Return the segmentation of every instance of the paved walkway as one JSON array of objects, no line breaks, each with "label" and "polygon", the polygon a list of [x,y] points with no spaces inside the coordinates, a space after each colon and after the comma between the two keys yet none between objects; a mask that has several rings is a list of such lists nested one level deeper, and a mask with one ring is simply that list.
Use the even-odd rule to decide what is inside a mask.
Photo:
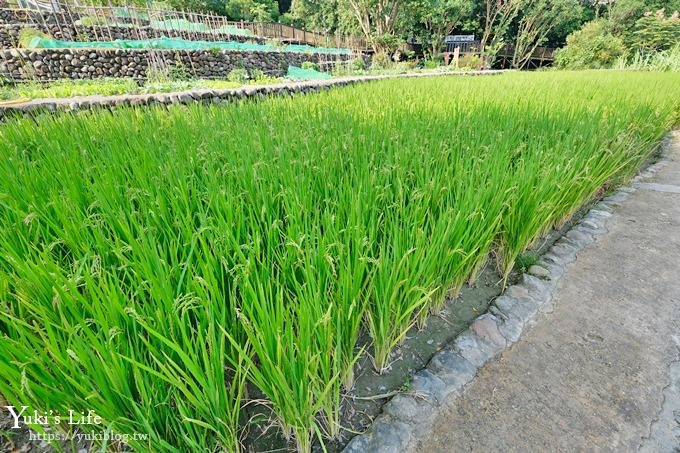
[{"label": "paved walkway", "polygon": [[637,190],[615,210],[615,214],[608,222],[609,233],[598,238],[595,244],[581,252],[567,269],[555,292],[553,310],[538,316],[535,323],[512,348],[482,368],[462,396],[451,401],[441,409],[431,432],[415,444],[415,451],[424,453],[469,451],[490,452],[634,451],[665,452],[680,451],[680,358],[680,134],[676,133],[670,151],[670,162],[651,178],[636,186]]}]

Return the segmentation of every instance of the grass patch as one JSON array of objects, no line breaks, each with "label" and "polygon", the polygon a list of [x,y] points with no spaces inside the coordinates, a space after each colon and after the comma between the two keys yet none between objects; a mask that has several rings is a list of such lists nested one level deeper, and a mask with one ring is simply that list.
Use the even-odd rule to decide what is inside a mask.
[{"label": "grass patch", "polygon": [[517,257],[515,264],[515,270],[521,273],[526,273],[531,266],[538,263],[538,258],[535,254],[531,253],[524,253]]}]

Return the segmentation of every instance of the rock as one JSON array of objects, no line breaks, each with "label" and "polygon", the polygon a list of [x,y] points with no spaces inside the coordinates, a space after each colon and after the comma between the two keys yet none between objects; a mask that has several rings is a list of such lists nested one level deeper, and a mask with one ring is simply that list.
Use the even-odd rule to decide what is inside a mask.
[{"label": "rock", "polygon": [[454,342],[454,350],[476,367],[480,367],[486,363],[491,358],[502,349],[500,347],[479,337],[470,328],[456,338]]},{"label": "rock", "polygon": [[604,210],[592,209],[590,212],[590,214],[598,217],[604,218],[608,218],[612,216],[611,212]]},{"label": "rock", "polygon": [[528,270],[528,274],[542,279],[549,280],[551,276],[550,277],[550,272],[546,269],[545,268],[538,265],[531,265]]},{"label": "rock", "polygon": [[406,394],[398,394],[392,398],[389,402],[384,405],[383,412],[396,419],[412,423],[421,421],[425,417],[429,417],[433,411],[433,406],[427,402],[422,398]]},{"label": "rock", "polygon": [[411,388],[409,393],[413,392],[418,397],[425,400],[430,404],[437,406],[443,403],[448,395],[451,391],[442,380],[430,371],[426,369],[423,369],[415,374],[411,383]]},{"label": "rock", "polygon": [[427,368],[445,383],[449,392],[460,391],[476,374],[477,368],[465,358],[451,348],[447,348],[434,355]]},{"label": "rock", "polygon": [[549,291],[549,287],[547,283],[542,279],[530,274],[522,274],[522,285],[526,287],[529,291],[530,297],[536,302],[540,305],[544,300],[546,295]]},{"label": "rock", "polygon": [[353,438],[348,444],[343,451],[345,453],[362,453],[367,452],[370,444],[368,435],[363,435],[358,435]]},{"label": "rock", "polygon": [[498,326],[500,332],[507,341],[507,342],[511,344],[517,342],[520,337],[524,327],[524,323],[517,317],[513,314],[509,315]]},{"label": "rock", "polygon": [[505,296],[512,297],[516,298],[529,297],[529,292],[527,288],[519,285],[513,285],[506,289],[506,290],[504,294]]},{"label": "rock", "polygon": [[496,317],[490,314],[484,314],[476,319],[471,325],[470,327],[478,336],[487,340],[502,348],[506,348],[506,341],[499,331],[497,323],[498,321]]},{"label": "rock", "polygon": [[555,256],[561,260],[565,265],[570,263],[575,260],[575,249],[573,245],[561,240],[555,244],[551,247],[550,252]]},{"label": "rock", "polygon": [[524,325],[535,316],[538,311],[540,305],[530,298],[513,298],[506,296],[501,296],[494,300],[494,304],[508,319],[514,316]]},{"label": "rock", "polygon": [[363,435],[355,436],[345,449],[343,453],[364,453],[369,452],[392,453],[400,453],[405,451],[411,438],[411,431],[409,425],[403,422],[389,418],[380,416],[374,421],[369,432]]},{"label": "rock", "polygon": [[586,216],[578,225],[587,230],[589,230],[596,234],[601,234],[607,231],[602,221],[602,219],[594,216]]}]

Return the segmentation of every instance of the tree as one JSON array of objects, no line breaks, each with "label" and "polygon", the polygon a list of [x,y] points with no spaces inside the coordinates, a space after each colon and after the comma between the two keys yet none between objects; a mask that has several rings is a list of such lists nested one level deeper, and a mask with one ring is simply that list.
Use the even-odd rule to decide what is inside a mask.
[{"label": "tree", "polygon": [[228,17],[233,20],[241,20],[263,22],[272,22],[278,15],[278,5],[276,0],[227,0],[225,10]]},{"label": "tree", "polygon": [[666,16],[664,8],[654,13],[648,12],[636,21],[632,31],[629,36],[624,37],[624,42],[629,49],[637,51],[648,52],[656,52],[669,49],[680,42],[680,14],[676,11],[672,15]]},{"label": "tree", "polygon": [[429,44],[432,57],[440,52],[443,42],[445,36],[450,33],[466,18],[471,14],[473,7],[473,0],[418,0],[408,4],[407,16],[411,19],[412,23],[410,28],[414,35],[424,44]]},{"label": "tree", "polygon": [[524,68],[530,60],[533,53],[537,47],[545,42],[549,33],[558,26],[582,15],[582,9],[577,0],[535,0],[528,4],[521,17],[516,34],[512,64],[513,68]]},{"label": "tree", "polygon": [[495,56],[503,45],[510,25],[517,15],[520,9],[524,4],[526,0],[484,0],[483,25],[483,31],[480,45],[488,65],[492,64]]},{"label": "tree", "polygon": [[309,30],[320,31],[332,34],[338,33],[348,35],[352,35],[360,33],[353,14],[344,0],[293,0],[290,13],[295,23]]},{"label": "tree", "polygon": [[382,53],[394,49],[398,44],[399,40],[395,33],[395,27],[400,12],[405,0],[347,0],[347,3],[361,31],[376,53]]}]

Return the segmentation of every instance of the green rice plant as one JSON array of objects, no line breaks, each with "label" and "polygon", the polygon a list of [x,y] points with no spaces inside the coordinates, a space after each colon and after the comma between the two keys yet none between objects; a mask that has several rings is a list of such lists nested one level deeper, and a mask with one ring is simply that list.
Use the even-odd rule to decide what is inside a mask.
[{"label": "green rice plant", "polygon": [[[386,80],[293,98],[276,98],[218,106],[198,105],[98,111],[8,119],[0,128],[0,297],[0,395],[13,405],[29,405],[39,411],[96,411],[103,423],[86,429],[129,436],[127,444],[138,451],[238,451],[251,423],[242,409],[244,404],[266,403],[275,422],[300,452],[338,436],[341,429],[340,397],[354,385],[354,365],[361,354],[370,354],[377,373],[388,369],[394,347],[475,277],[491,258],[504,276],[540,236],[560,224],[599,193],[630,178],[665,132],[680,120],[680,81],[676,73],[618,72],[514,73],[496,77]],[[252,401],[246,389],[255,387],[265,401]],[[372,338],[369,347],[357,346],[365,332]]]}]

